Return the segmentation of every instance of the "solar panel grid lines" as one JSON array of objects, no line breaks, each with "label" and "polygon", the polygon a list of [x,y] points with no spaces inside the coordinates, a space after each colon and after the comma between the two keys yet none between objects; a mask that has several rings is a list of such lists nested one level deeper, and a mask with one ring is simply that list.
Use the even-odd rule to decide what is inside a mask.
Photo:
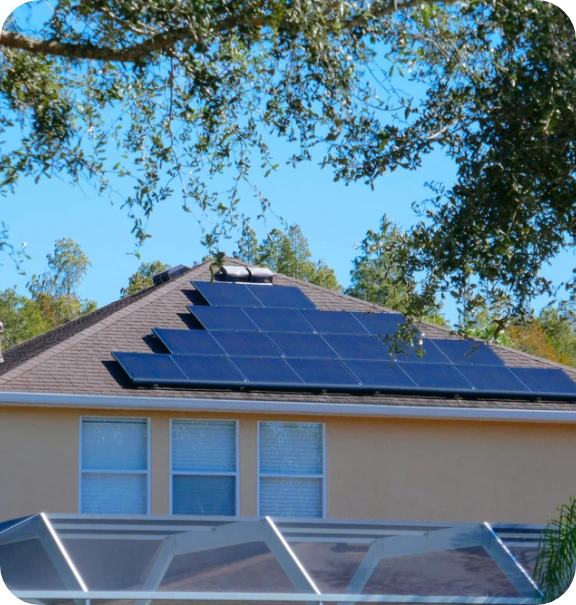
[{"label": "solar panel grid lines", "polygon": [[259,332],[227,332],[223,331],[214,333],[214,338],[228,356],[273,357],[281,357],[282,353],[267,333]]},{"label": "solar panel grid lines", "polygon": [[542,384],[546,384],[546,390],[551,393],[572,393],[576,395],[576,384],[562,369],[550,368],[535,368],[511,367],[510,371],[532,391],[537,390]]},{"label": "solar panel grid lines", "polygon": [[171,329],[154,328],[153,332],[161,341],[171,354],[179,354],[192,355],[196,354],[203,355],[217,355],[222,356],[226,354],[224,350],[214,338],[210,332],[203,330]]},{"label": "solar panel grid lines", "polygon": [[194,305],[189,305],[187,308],[198,321],[204,329],[211,331],[231,330],[238,331],[260,331],[260,328],[254,322],[247,313],[248,308],[234,307],[218,307]]},{"label": "solar panel grid lines", "polygon": [[299,312],[308,323],[313,327],[315,331],[321,334],[345,334],[368,335],[370,333],[355,316],[353,312],[343,311],[298,310]]},{"label": "solar panel grid lines", "polygon": [[459,365],[498,365],[505,366],[504,361],[486,344],[480,341],[468,340],[442,339],[432,339],[432,341],[447,358],[453,363]]}]

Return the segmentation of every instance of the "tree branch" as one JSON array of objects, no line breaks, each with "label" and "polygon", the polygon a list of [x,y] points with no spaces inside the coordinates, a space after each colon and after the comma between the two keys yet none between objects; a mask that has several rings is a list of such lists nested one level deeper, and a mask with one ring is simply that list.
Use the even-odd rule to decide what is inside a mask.
[{"label": "tree branch", "polygon": [[[143,41],[125,48],[101,46],[85,43],[61,42],[57,40],[47,40],[24,36],[13,30],[2,30],[0,34],[0,47],[17,49],[47,56],[56,56],[69,58],[129,63],[134,63],[155,52],[166,49],[183,40],[194,42],[199,41],[198,33],[190,28],[179,28],[168,32],[155,34]],[[349,29],[362,26],[376,19],[391,15],[397,11],[413,8],[423,4],[453,4],[460,0],[406,0],[402,3],[390,2],[379,8],[375,7],[344,22],[344,26]],[[215,24],[215,29],[221,32],[241,26],[260,28],[279,25],[272,17],[255,17],[246,19],[228,18]],[[279,24],[282,29],[294,29],[298,27],[296,23],[287,21]],[[333,20],[333,24],[342,24],[341,20]]]}]

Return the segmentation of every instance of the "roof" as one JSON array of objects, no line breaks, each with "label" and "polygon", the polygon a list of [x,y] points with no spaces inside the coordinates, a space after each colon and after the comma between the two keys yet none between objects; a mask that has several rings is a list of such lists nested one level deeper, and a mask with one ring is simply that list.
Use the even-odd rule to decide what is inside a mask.
[{"label": "roof", "polygon": [[[354,404],[483,408],[574,411],[576,406],[573,402],[508,399],[469,398],[397,394],[360,394],[276,391],[232,391],[228,389],[184,388],[143,388],[134,386],[112,356],[112,351],[161,352],[161,346],[150,334],[153,327],[182,328],[192,327],[188,305],[204,303],[190,282],[211,280],[210,262],[203,262],[175,279],[117,301],[38,337],[11,348],[4,353],[5,362],[0,365],[0,392],[35,393],[131,397],[195,399],[227,399],[256,401],[337,403]],[[394,311],[293,278],[278,274],[275,278],[274,284],[299,287],[321,310],[371,311],[389,313]],[[491,347],[510,367],[561,368],[576,381],[576,369],[500,346]],[[431,338],[459,338],[452,330],[431,324],[423,324],[426,335]],[[227,264],[248,265],[236,259],[226,259]]]}]

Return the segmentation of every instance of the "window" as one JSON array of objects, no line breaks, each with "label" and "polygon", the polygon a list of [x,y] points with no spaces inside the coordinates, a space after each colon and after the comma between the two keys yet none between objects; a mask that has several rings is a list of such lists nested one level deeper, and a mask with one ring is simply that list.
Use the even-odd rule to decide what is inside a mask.
[{"label": "window", "polygon": [[316,423],[266,422],[259,422],[259,515],[295,517],[323,517],[325,513],[325,429],[323,424]]},{"label": "window", "polygon": [[149,476],[148,471],[149,461],[149,427],[147,419],[137,418],[82,418],[81,423],[81,464],[80,513],[149,514]]},{"label": "window", "polygon": [[238,470],[238,456],[237,421],[172,420],[171,425],[171,467],[172,474],[171,509],[173,514],[206,515],[223,515],[232,516],[238,514]]}]

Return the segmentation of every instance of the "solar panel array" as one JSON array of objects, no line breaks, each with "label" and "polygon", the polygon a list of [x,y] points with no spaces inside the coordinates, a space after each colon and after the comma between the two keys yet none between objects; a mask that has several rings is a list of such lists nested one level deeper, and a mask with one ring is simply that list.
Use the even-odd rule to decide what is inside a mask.
[{"label": "solar panel array", "polygon": [[171,329],[156,327],[153,332],[166,348],[166,354],[113,352],[115,357],[135,384],[198,387],[282,388],[317,390],[358,390],[384,392],[425,392],[429,393],[576,398],[576,383],[561,369],[511,368],[488,346],[478,341],[422,338],[416,346],[394,340],[399,327],[406,323],[402,314],[320,311],[298,288],[268,285],[192,282],[207,304],[188,307],[199,327],[195,329]]}]

